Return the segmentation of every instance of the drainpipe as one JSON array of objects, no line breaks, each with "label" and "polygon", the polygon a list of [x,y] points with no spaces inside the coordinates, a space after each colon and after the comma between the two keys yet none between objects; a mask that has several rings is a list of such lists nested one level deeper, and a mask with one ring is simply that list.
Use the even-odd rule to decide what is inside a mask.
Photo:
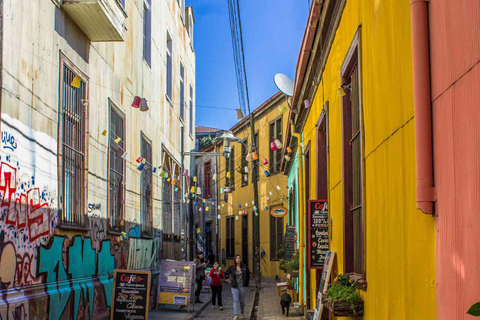
[{"label": "drainpipe", "polygon": [[298,138],[298,146],[297,148],[299,153],[298,158],[299,167],[298,170],[299,200],[298,198],[299,204],[299,257],[299,306],[302,307],[304,306],[304,283],[305,279],[304,270],[305,248],[305,244],[304,239],[305,239],[304,216],[304,190],[303,167],[303,150],[300,144],[302,141],[301,134],[297,133],[294,133],[294,125],[291,125],[291,132],[292,136]]},{"label": "drainpipe", "polygon": [[416,198],[417,208],[426,214],[433,214],[434,210],[434,201],[436,201],[436,192],[433,181],[433,153],[432,120],[431,95],[430,68],[429,41],[428,16],[428,4],[429,0],[411,0],[412,38],[413,60],[414,94],[415,116],[416,168]]}]

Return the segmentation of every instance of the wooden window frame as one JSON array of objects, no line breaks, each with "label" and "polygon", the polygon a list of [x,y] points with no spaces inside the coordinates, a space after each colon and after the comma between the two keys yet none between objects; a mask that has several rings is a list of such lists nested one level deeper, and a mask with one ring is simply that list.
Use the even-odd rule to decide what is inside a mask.
[{"label": "wooden window frame", "polygon": [[[140,195],[141,201],[140,205],[141,225],[141,232],[143,237],[153,237],[153,189],[154,191],[153,182],[152,166],[153,158],[153,154],[152,141],[146,136],[144,132],[141,132],[140,143],[141,155],[145,160],[145,154],[143,153],[142,146],[144,142],[149,146],[151,159],[149,160],[147,159],[145,164],[146,164],[140,175]],[[148,212],[150,219],[150,225],[145,225],[145,213],[143,209],[144,205],[143,187],[144,183],[143,179],[146,178],[147,171],[150,179],[150,182],[151,192],[149,201],[150,203],[150,212]],[[146,230],[149,226],[152,230]]]},{"label": "wooden window frame", "polygon": [[[111,221],[112,223],[111,210],[110,212],[111,206],[110,201],[112,196],[110,187],[111,177],[111,169],[110,165],[111,157],[110,153],[112,147],[116,147],[117,144],[114,141],[116,137],[112,135],[112,130],[111,125],[112,117],[111,119],[112,112],[117,114],[121,118],[123,127],[123,136],[119,136],[122,140],[123,147],[122,154],[126,151],[126,127],[125,114],[115,105],[111,99],[108,99],[109,103],[109,132],[108,136],[109,142],[108,148],[107,163],[107,168],[108,173],[107,180],[107,188],[108,192],[107,197],[107,219],[108,231],[111,233],[119,233],[124,230],[124,225],[119,224],[118,230],[114,230],[117,228],[116,221],[113,227]],[[121,193],[122,197],[121,202],[121,207],[120,222],[125,219],[125,205],[126,189],[124,181],[121,187]],[[123,182],[126,178],[126,162],[122,157],[122,172]]]},{"label": "wooden window frame", "polygon": [[231,149],[230,157],[228,160],[228,167],[227,171],[231,173],[230,174],[231,177],[227,179],[228,181],[228,186],[229,184],[231,191],[235,190],[235,147],[232,146]]},{"label": "wooden window frame", "polygon": [[169,32],[167,30],[167,41],[166,52],[167,56],[166,63],[166,96],[170,102],[173,107],[173,39]]},{"label": "wooden window frame", "polygon": [[143,16],[143,42],[142,55],[144,60],[151,69],[151,67],[152,35],[152,0],[143,0],[144,15]]},{"label": "wooden window frame", "polygon": [[[269,219],[270,241],[270,261],[279,261],[280,257],[278,256],[278,252],[279,248],[283,249],[284,243],[283,245],[284,236],[283,232],[284,226],[284,218],[282,217],[278,218],[271,215],[269,215]],[[272,225],[274,225],[275,229],[273,232]],[[280,231],[279,229],[280,226]]]},{"label": "wooden window frame", "polygon": [[[88,218],[87,214],[88,200],[88,163],[89,119],[89,107],[88,103],[89,89],[88,81],[89,79],[85,73],[79,68],[62,52],[60,52],[60,62],[59,101],[58,124],[58,159],[58,170],[59,216],[59,228],[77,230],[88,230]],[[64,206],[65,203],[63,186],[64,182],[63,173],[63,135],[64,131],[63,122],[63,109],[62,105],[64,97],[63,90],[64,69],[65,67],[69,68],[76,75],[81,77],[81,81],[85,83],[83,95],[87,103],[83,105],[84,115],[84,131],[83,135],[84,143],[84,153],[83,180],[83,196],[82,194],[83,200],[81,201],[83,214],[79,215],[82,220],[80,224],[71,224],[64,221],[63,215],[65,211]]]},{"label": "wooden window frame", "polygon": [[[353,279],[360,279],[359,284],[366,290],[365,235],[365,183],[364,136],[363,111],[362,96],[361,41],[361,27],[359,27],[347,53],[341,68],[341,81],[342,85],[348,85],[351,87],[346,89],[346,95],[342,97],[342,136],[343,168],[342,172],[343,180],[343,217],[344,222],[343,226],[344,230],[344,272],[350,274]],[[360,162],[359,166],[360,172],[361,201],[360,228],[359,228],[361,243],[361,270],[356,270],[355,265],[354,218],[351,210],[358,210],[358,206],[352,209],[353,199],[353,151],[350,151],[351,147],[351,141],[358,136],[360,140],[359,154]],[[355,137],[352,137],[352,115],[350,99],[350,92],[352,85],[349,78],[356,67],[358,76],[358,112],[359,130]],[[350,123],[350,126],[345,124]]]},{"label": "wooden window frame", "polygon": [[193,87],[190,83],[189,90],[189,131],[190,135],[193,135],[193,116],[194,112],[193,103]]},{"label": "wooden window frame", "polygon": [[226,259],[234,259],[235,255],[235,216],[227,216],[225,220],[226,222]]},{"label": "wooden window frame", "polygon": [[206,199],[208,199],[212,197],[212,170],[211,172],[212,166],[212,160],[208,160],[204,162],[204,175],[203,173],[204,179],[204,184],[205,192],[204,194]]},{"label": "wooden window frame", "polygon": [[180,118],[182,122],[184,122],[185,104],[185,76],[186,70],[182,62],[180,62],[180,107],[179,105],[180,111]]},{"label": "wooden window frame", "polygon": [[248,167],[248,161],[247,163],[246,157],[249,151],[247,147],[248,143],[247,139],[246,141],[245,139],[242,144],[241,165],[240,171],[242,172],[241,176],[241,186],[243,187],[248,186],[248,178],[249,174],[244,172],[244,169],[247,165]]}]

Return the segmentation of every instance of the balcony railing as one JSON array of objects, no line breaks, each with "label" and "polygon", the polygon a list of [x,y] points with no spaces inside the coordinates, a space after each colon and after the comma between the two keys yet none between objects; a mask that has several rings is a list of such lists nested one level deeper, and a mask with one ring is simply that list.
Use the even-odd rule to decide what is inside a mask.
[{"label": "balcony railing", "polygon": [[115,0],[64,0],[62,6],[75,22],[89,38],[92,41],[102,42],[103,41],[125,41],[126,23],[126,16],[120,4]]}]

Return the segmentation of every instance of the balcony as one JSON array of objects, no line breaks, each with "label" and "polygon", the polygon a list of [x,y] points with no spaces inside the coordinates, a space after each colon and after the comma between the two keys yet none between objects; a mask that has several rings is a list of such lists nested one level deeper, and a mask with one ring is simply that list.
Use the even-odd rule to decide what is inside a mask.
[{"label": "balcony", "polygon": [[88,37],[92,42],[123,41],[125,40],[126,24],[126,15],[116,0],[64,0],[62,6],[63,8]]}]

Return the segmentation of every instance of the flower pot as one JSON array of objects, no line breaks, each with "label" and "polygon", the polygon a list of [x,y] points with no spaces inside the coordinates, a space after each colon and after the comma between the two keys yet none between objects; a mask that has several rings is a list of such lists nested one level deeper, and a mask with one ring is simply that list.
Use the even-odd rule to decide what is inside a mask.
[{"label": "flower pot", "polygon": [[363,316],[364,312],[364,304],[363,300],[354,301],[353,304],[349,302],[343,301],[330,301],[326,295],[322,295],[322,303],[329,311],[333,316],[340,317],[359,317]]}]

